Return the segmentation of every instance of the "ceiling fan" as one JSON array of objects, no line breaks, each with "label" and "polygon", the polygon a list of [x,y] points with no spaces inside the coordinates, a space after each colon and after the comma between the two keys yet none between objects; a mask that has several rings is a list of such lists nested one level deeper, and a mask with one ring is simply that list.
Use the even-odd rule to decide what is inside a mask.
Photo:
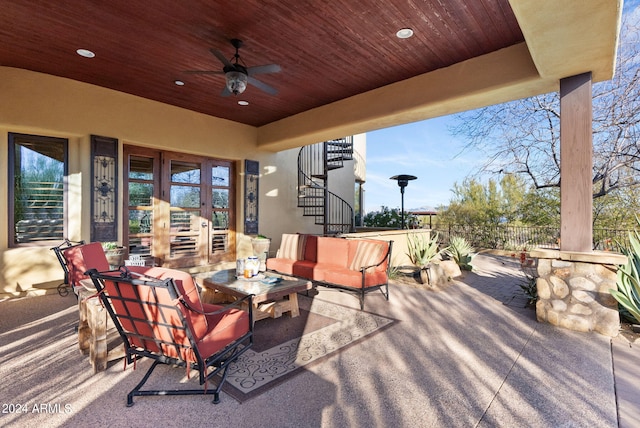
[{"label": "ceiling fan", "polygon": [[232,59],[228,60],[221,52],[215,49],[211,49],[212,54],[218,58],[223,64],[223,69],[220,71],[195,70],[186,72],[193,74],[225,74],[226,85],[221,94],[222,96],[237,95],[244,92],[248,83],[271,95],[276,95],[278,91],[273,87],[262,82],[252,76],[259,74],[276,73],[281,71],[281,67],[276,64],[248,67],[241,62],[239,50],[243,43],[240,39],[231,39],[230,42],[235,48],[235,53]]}]

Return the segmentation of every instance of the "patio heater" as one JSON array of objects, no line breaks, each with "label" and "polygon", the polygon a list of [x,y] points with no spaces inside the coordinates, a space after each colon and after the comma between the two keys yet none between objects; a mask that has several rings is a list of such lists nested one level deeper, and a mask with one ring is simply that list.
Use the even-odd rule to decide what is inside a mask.
[{"label": "patio heater", "polygon": [[402,174],[400,175],[393,176],[389,179],[396,180],[400,188],[401,196],[401,228],[405,230],[404,209],[404,192],[405,188],[410,180],[414,180],[418,177],[410,175]]}]

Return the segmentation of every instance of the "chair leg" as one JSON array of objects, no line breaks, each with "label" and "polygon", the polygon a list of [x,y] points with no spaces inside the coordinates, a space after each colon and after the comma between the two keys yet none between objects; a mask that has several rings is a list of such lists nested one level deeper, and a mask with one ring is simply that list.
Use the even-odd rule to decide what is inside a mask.
[{"label": "chair leg", "polygon": [[231,356],[227,359],[221,362],[220,366],[208,374],[206,378],[208,380],[219,374],[221,378],[215,389],[211,390],[199,389],[188,389],[184,390],[180,389],[175,390],[141,390],[158,364],[163,364],[156,359],[136,387],[127,394],[127,407],[133,406],[133,396],[156,396],[179,395],[213,395],[212,404],[220,404],[220,393],[227,377],[227,371],[228,365],[234,361],[250,347],[244,347],[239,352],[237,344],[233,349],[230,350]]},{"label": "chair leg", "polygon": [[62,297],[66,297],[69,293],[69,289],[65,283],[62,283],[57,286],[57,290],[58,294]]},{"label": "chair leg", "polygon": [[222,372],[221,380],[219,382],[216,388],[213,393],[214,399],[213,397],[212,403],[214,404],[218,404],[220,403],[220,399],[219,395],[222,388],[226,380],[227,374],[227,365],[225,362]]},{"label": "chair leg", "polygon": [[385,297],[388,302],[389,298],[389,287],[387,282],[385,285],[385,289],[386,291],[387,292],[383,291],[382,287],[380,287],[380,290]]},{"label": "chair leg", "polygon": [[148,395],[143,393],[146,391],[139,391],[146,382],[152,373],[159,363],[159,361],[155,360],[152,365],[143,377],[141,381],[135,386],[133,390],[131,390],[127,396],[127,407],[131,407],[134,403],[133,400],[133,396]]}]

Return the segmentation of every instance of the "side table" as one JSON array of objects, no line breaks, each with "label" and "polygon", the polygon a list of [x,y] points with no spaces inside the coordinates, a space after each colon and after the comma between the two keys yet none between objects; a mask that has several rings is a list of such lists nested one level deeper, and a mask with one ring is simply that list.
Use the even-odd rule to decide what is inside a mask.
[{"label": "side table", "polygon": [[89,355],[89,359],[94,372],[97,373],[106,369],[107,361],[120,358],[125,355],[124,347],[120,345],[121,341],[118,335],[118,346],[110,351],[108,349],[108,335],[116,330],[107,310],[103,306],[99,298],[95,296],[96,291],[93,287],[93,283],[89,280],[82,280],[83,286],[77,288],[79,316],[78,337],[78,345],[81,352]]}]

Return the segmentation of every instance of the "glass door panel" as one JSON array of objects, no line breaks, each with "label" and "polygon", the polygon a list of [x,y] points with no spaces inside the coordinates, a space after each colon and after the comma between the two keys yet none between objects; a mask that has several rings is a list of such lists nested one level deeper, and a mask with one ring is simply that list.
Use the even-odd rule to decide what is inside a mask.
[{"label": "glass door panel", "polygon": [[215,260],[223,258],[229,252],[230,244],[230,210],[231,170],[229,166],[223,165],[214,165],[211,169],[211,203],[212,208],[211,215],[210,252],[210,260]]},{"label": "glass door panel", "polygon": [[211,253],[212,255],[225,253],[229,250],[228,229],[229,222],[228,213],[218,212],[214,212],[212,215],[212,230]]},{"label": "glass door panel", "polygon": [[207,233],[206,221],[201,210],[202,205],[201,188],[201,164],[197,162],[191,162],[180,160],[170,160],[170,188],[169,192],[170,206],[169,231],[169,258],[178,262],[177,266],[184,266],[201,264],[197,260],[206,259],[205,248],[206,237],[201,236]]},{"label": "glass door panel", "polygon": [[170,258],[185,256],[193,257],[198,256],[198,247],[200,228],[200,211],[172,211],[170,218],[171,235]]},{"label": "glass door panel", "polygon": [[153,248],[154,236],[154,210],[156,206],[155,201],[158,200],[156,192],[159,191],[155,177],[155,169],[158,163],[152,156],[129,155],[127,168],[128,174],[127,188],[128,208],[128,242],[129,254],[149,258],[154,254]]}]

